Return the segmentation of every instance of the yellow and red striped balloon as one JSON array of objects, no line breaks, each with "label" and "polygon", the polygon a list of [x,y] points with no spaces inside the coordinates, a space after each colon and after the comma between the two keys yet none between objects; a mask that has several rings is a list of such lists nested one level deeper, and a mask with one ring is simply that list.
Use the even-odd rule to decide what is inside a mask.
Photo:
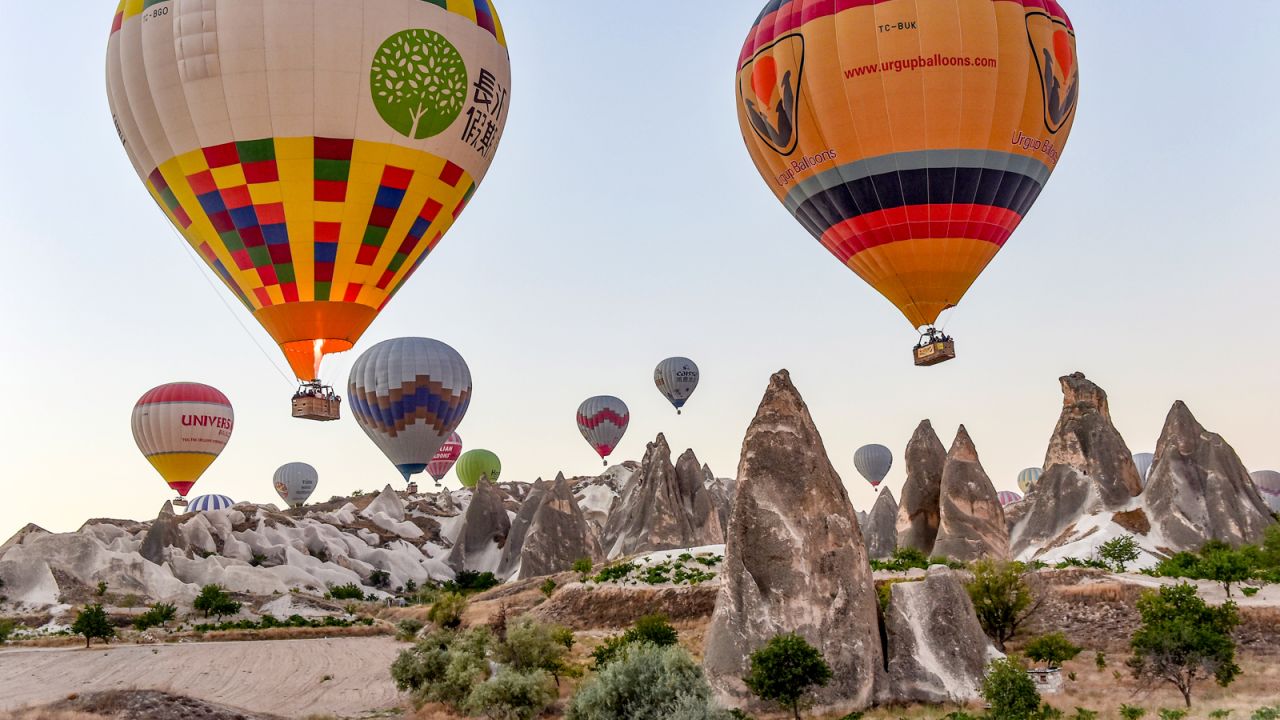
[{"label": "yellow and red striped balloon", "polygon": [[141,452],[174,491],[184,497],[220,454],[230,439],[234,426],[234,414],[231,404],[223,393],[207,385],[183,382],[163,385],[150,390],[141,397],[133,409],[131,425],[135,440]]}]

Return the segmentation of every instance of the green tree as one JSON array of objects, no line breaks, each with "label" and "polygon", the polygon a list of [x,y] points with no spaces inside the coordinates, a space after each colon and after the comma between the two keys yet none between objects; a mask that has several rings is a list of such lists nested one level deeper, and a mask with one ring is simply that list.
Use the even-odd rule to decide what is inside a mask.
[{"label": "green tree", "polygon": [[481,714],[492,720],[530,720],[541,715],[557,696],[549,674],[541,670],[520,671],[512,669],[503,669],[487,681],[474,686],[464,704],[465,709],[474,714]]},{"label": "green tree", "polygon": [[1040,709],[1040,696],[1022,661],[1016,655],[996,660],[990,664],[982,685],[982,696],[991,707],[989,715],[990,720],[1030,720],[1036,716]]},{"label": "green tree", "polygon": [[568,657],[574,641],[572,632],[563,627],[539,623],[528,617],[523,617],[507,627],[505,638],[495,646],[493,656],[495,661],[521,672],[540,670],[550,674],[558,688],[560,676],[575,674]]},{"label": "green tree", "polygon": [[97,584],[95,594],[99,597],[103,597],[106,595],[108,588],[108,583],[104,581],[99,581]]},{"label": "green tree", "polygon": [[401,652],[391,666],[392,678],[400,690],[412,692],[417,703],[439,702],[458,707],[464,703],[477,683],[483,681],[488,675],[487,653],[493,639],[486,628],[477,628],[463,632],[447,629],[437,629],[426,634],[411,648]]},{"label": "green tree", "polygon": [[1127,663],[1135,678],[1150,685],[1166,682],[1175,686],[1182,694],[1186,705],[1190,707],[1192,690],[1198,680],[1212,676],[1221,687],[1227,687],[1242,671],[1235,661],[1235,643],[1231,633],[1240,623],[1236,605],[1230,601],[1219,607],[1210,606],[1199,597],[1194,586],[1187,583],[1144,593],[1137,604],[1142,623],[1131,639],[1132,656]]},{"label": "green tree", "polygon": [[428,29],[410,29],[393,34],[384,41],[374,56],[370,73],[370,85],[373,103],[383,120],[399,133],[411,139],[425,139],[439,134],[449,127],[460,115],[467,96],[469,83],[466,65],[457,48],[441,34]]},{"label": "green tree", "polygon": [[0,644],[5,644],[16,626],[15,621],[7,618],[0,618]]},{"label": "green tree", "polygon": [[573,563],[572,570],[580,575],[580,579],[585,582],[592,570],[593,565],[591,558],[587,557],[579,559]]},{"label": "green tree", "polygon": [[97,638],[109,643],[116,633],[114,628],[109,621],[107,614],[101,604],[93,604],[86,607],[79,612],[71,627],[73,633],[86,637],[86,649],[90,646],[91,640]]},{"label": "green tree", "polygon": [[968,583],[967,588],[981,626],[1000,651],[1005,651],[1005,643],[1015,635],[1018,629],[1038,608],[1042,601],[1035,598],[1025,578],[1027,570],[1023,563],[985,559],[973,564],[974,579]]},{"label": "green tree", "polygon": [[1118,572],[1124,572],[1129,564],[1139,559],[1141,555],[1139,546],[1134,537],[1130,535],[1124,535],[1112,539],[1102,544],[1099,549],[1099,556]]},{"label": "green tree", "polygon": [[1225,543],[1212,541],[1203,547],[1200,554],[1200,570],[1203,577],[1222,584],[1228,597],[1232,597],[1232,586],[1250,579],[1253,575],[1255,569],[1247,553],[1233,548]]},{"label": "green tree", "polygon": [[749,672],[742,680],[753,693],[764,700],[771,701],[791,710],[796,720],[800,719],[800,705],[812,688],[828,685],[833,673],[819,650],[811,645],[802,637],[794,633],[774,636],[761,648],[751,654]]},{"label": "green tree", "polygon": [[1035,638],[1026,646],[1025,651],[1027,657],[1036,662],[1045,662],[1048,669],[1058,669],[1064,662],[1074,659],[1083,649],[1071,643],[1063,633],[1055,632]]},{"label": "green tree", "polygon": [[156,603],[136,618],[133,626],[141,632],[156,626],[163,626],[176,618],[176,606],[166,603]]},{"label": "green tree", "polygon": [[715,706],[711,698],[711,690],[700,668],[681,647],[658,647],[642,643],[628,647],[616,661],[609,664],[580,688],[570,702],[565,715],[566,720],[705,720],[729,720],[731,716]]},{"label": "green tree", "polygon": [[427,619],[438,626],[444,628],[457,628],[461,626],[462,617],[467,605],[466,597],[459,593],[444,593],[432,605],[427,614]]},{"label": "green tree", "polygon": [[212,615],[220,620],[224,616],[237,614],[241,608],[241,603],[234,601],[231,597],[220,585],[210,584],[202,587],[199,594],[193,603],[194,610],[203,611],[205,619]]}]

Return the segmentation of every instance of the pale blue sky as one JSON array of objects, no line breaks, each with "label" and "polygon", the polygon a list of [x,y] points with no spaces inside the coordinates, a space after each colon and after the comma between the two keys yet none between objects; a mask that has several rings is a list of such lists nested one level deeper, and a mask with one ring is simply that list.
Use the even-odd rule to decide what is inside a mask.
[{"label": "pale blue sky", "polygon": [[[957,424],[966,423],[998,488],[1011,488],[1018,469],[1040,463],[1060,406],[1057,376],[1081,369],[1109,390],[1116,421],[1134,451],[1151,450],[1171,402],[1183,398],[1206,426],[1225,435],[1252,469],[1280,466],[1277,311],[1276,166],[1280,166],[1277,79],[1280,2],[1235,3],[1227,16],[1205,3],[1075,0],[1065,2],[1078,30],[1083,93],[1073,136],[1056,175],[1023,226],[968,296],[948,327],[959,339],[960,360],[928,371],[911,367],[908,350],[915,337],[896,310],[827,254],[778,204],[753,169],[736,127],[732,78],[737,51],[758,10],[756,2],[505,0],[500,5],[513,56],[513,103],[505,138],[490,175],[460,222],[357,348],[404,334],[440,338],[464,353],[475,377],[475,399],[460,431],[467,443],[500,453],[508,480],[597,472],[600,463],[573,426],[574,409],[589,394],[617,394],[633,409],[633,424],[615,459],[640,458],[645,443],[664,430],[677,452],[690,446],[721,475],[735,474],[742,437],[771,372],[786,366],[807,400],[856,505],[868,509],[874,497],[851,467],[854,448],[873,441],[901,450],[920,418],[930,417],[948,445]],[[197,268],[133,173],[112,129],[104,89],[104,50],[114,2],[102,1],[48,14],[22,14],[0,28],[0,135],[6,139],[0,197],[5,280],[0,286],[5,328],[0,357],[7,409],[0,417],[0,540],[29,520],[54,530],[74,530],[88,517],[150,518],[170,493],[135,448],[128,426],[132,404],[150,386],[180,378],[211,383],[229,394],[237,412],[236,436],[194,492],[223,492],[238,500],[275,501],[270,475],[282,462],[307,460],[322,473],[317,498],[401,481],[352,421],[323,425],[291,420],[277,350],[243,311],[235,312],[273,359],[268,362]],[[652,366],[671,354],[689,355],[704,369],[703,384],[680,419],[652,387]],[[326,378],[342,386],[354,353],[329,361]],[[899,461],[887,483],[897,493],[904,475]]]}]

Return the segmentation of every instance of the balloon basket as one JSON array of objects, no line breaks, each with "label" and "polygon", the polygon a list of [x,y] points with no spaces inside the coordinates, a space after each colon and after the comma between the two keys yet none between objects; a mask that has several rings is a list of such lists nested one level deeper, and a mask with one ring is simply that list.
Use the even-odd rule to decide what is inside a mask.
[{"label": "balloon basket", "polygon": [[322,385],[316,381],[302,385],[292,399],[292,414],[293,418],[324,422],[340,420],[341,398],[335,393],[331,387]]},{"label": "balloon basket", "polygon": [[179,497],[170,502],[174,507],[179,507],[186,508],[189,504],[188,500],[182,497]]},{"label": "balloon basket", "polygon": [[936,340],[924,345],[919,345],[913,348],[914,364],[919,367],[927,367],[940,364],[956,358],[955,344],[953,340]]}]

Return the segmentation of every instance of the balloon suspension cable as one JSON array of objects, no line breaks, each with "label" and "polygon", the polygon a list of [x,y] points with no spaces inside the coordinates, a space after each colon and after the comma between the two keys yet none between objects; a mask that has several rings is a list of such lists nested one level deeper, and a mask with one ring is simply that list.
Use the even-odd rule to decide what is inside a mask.
[{"label": "balloon suspension cable", "polygon": [[222,304],[240,327],[276,372],[281,375],[287,385],[291,386],[295,385],[295,379],[284,372],[243,322],[238,313],[227,301],[221,292],[206,273],[204,267],[194,253],[189,243],[170,225],[169,229],[175,236],[185,250],[185,254],[195,266],[197,272],[206,282]]}]

